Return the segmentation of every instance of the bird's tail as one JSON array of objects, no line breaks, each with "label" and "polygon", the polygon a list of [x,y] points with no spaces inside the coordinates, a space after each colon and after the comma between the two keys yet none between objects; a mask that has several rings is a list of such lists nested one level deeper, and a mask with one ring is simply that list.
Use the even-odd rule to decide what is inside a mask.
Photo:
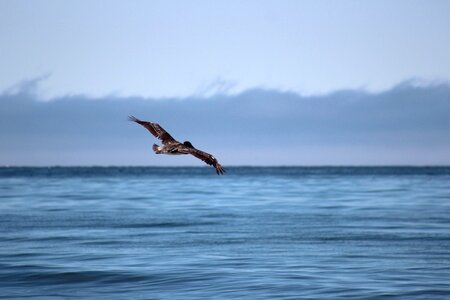
[{"label": "bird's tail", "polygon": [[153,148],[152,146],[154,152],[157,154],[160,154],[161,153],[160,148],[157,144],[153,144]]}]

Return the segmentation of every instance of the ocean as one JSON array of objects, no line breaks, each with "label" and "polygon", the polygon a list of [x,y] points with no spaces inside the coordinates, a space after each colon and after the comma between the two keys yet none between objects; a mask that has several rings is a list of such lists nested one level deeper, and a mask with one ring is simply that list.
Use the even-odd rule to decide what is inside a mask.
[{"label": "ocean", "polygon": [[225,176],[217,176],[212,167],[68,167],[34,168],[2,167],[0,171],[0,298],[5,299],[374,299],[450,299],[450,167],[229,167]]}]

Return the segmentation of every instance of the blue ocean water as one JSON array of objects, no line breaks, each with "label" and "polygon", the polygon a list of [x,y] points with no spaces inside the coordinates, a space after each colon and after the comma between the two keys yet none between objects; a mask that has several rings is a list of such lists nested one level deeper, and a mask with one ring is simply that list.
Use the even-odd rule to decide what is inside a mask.
[{"label": "blue ocean water", "polygon": [[212,168],[97,168],[0,168],[0,298],[9,299],[323,299],[450,299],[450,167],[382,167],[372,168],[316,167],[230,168],[225,176],[216,176]]}]

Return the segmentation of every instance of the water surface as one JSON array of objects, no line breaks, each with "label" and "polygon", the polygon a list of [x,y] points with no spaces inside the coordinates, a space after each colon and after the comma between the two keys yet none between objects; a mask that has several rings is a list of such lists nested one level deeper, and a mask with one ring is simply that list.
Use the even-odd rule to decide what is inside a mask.
[{"label": "water surface", "polygon": [[450,168],[441,167],[315,168],[230,168],[226,176],[217,176],[211,168],[0,168],[0,298],[66,299],[70,298],[121,299],[448,299],[450,294]]}]

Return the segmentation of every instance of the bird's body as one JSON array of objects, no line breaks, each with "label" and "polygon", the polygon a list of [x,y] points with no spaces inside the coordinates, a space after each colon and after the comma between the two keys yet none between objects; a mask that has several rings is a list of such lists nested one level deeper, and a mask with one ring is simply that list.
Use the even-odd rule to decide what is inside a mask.
[{"label": "bird's body", "polygon": [[195,148],[188,140],[182,143],[176,140],[165,130],[158,124],[156,123],[145,121],[140,120],[130,115],[130,120],[137,123],[144,127],[148,130],[156,137],[162,141],[162,145],[153,144],[153,151],[157,154],[180,155],[185,155],[190,154],[202,160],[209,165],[212,165],[215,169],[217,174],[224,174],[225,171],[214,156],[210,154]]}]

